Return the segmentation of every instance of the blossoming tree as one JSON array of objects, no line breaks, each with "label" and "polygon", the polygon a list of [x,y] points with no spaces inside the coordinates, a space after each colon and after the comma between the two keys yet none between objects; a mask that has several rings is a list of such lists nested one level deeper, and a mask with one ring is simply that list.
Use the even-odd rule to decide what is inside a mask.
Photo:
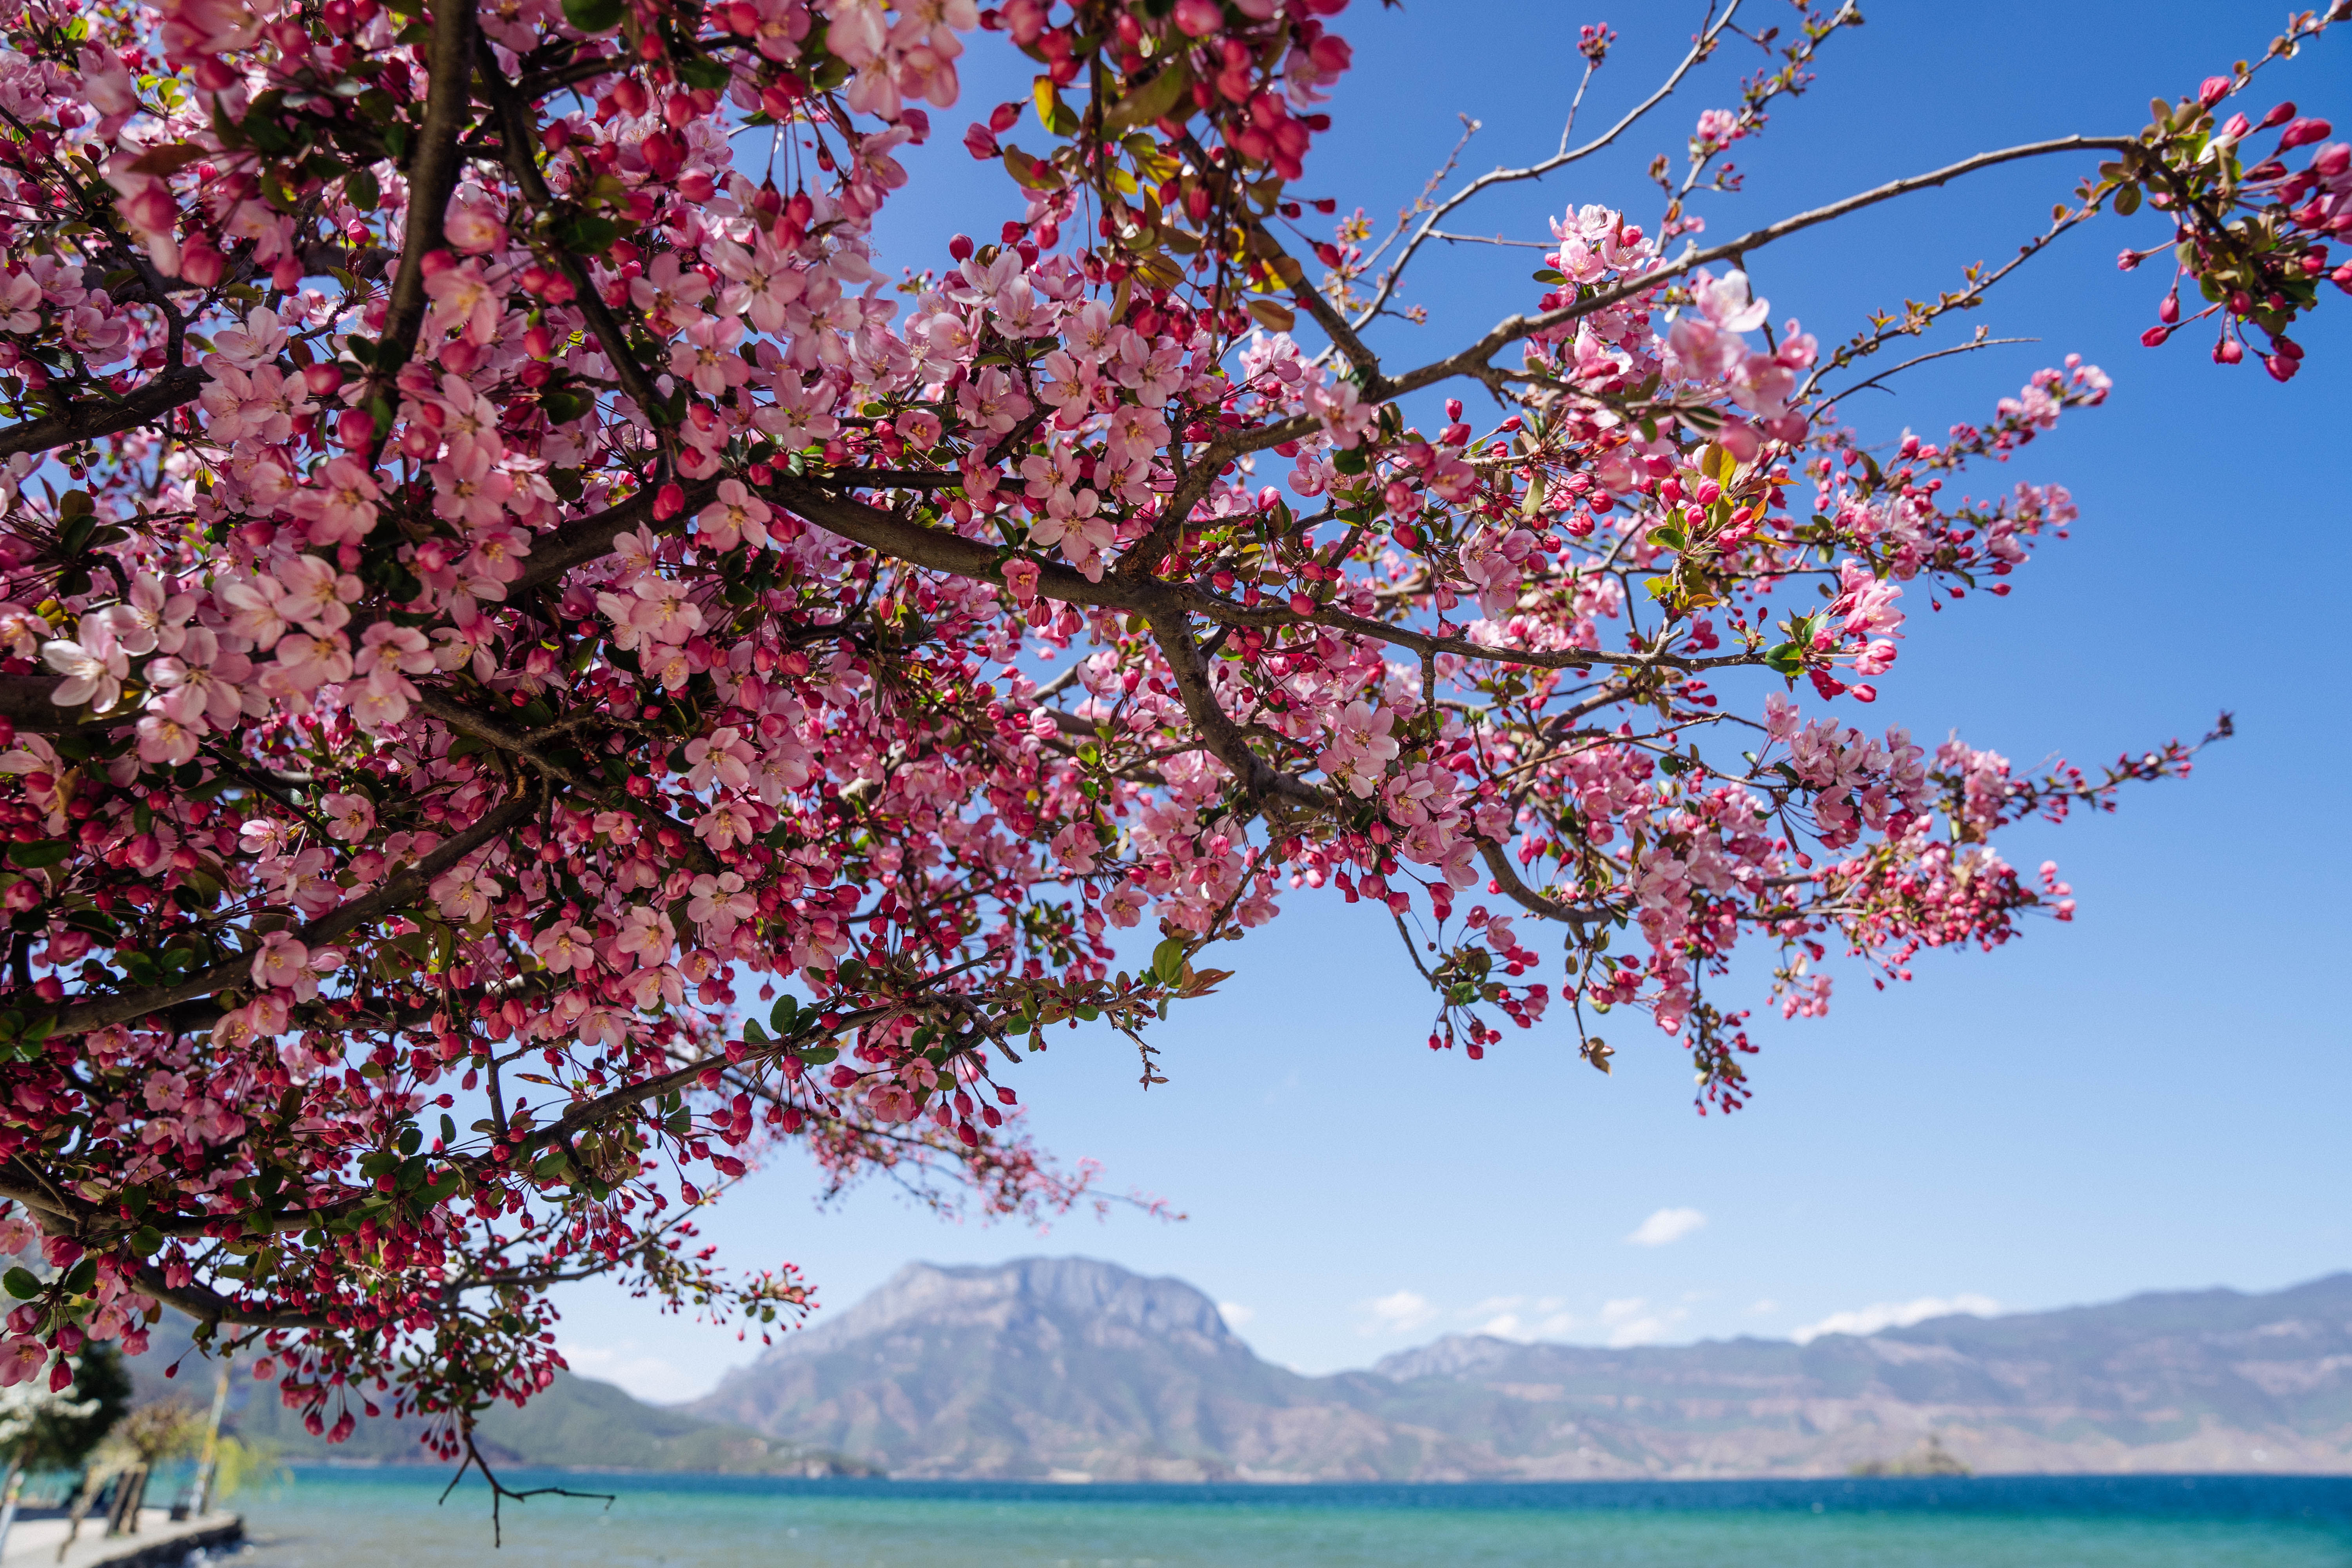
[{"label": "blossoming tree", "polygon": [[[1996,594],[2074,511],[2056,487],[1961,500],[1958,483],[2105,395],[2106,378],[2072,360],[1942,439],[1867,451],[1838,419],[1835,399],[2062,235],[2111,208],[2168,274],[2151,342],[2201,323],[2225,365],[2252,353],[2280,380],[2352,218],[2352,149],[2254,85],[2335,19],[2305,14],[2266,51],[2129,127],[1991,151],[1714,244],[1696,237],[1725,152],[1807,82],[1852,7],[1753,32],[1719,4],[1672,76],[1620,122],[1537,162],[1433,193],[1379,247],[1306,173],[1350,51],[1324,0],[19,0],[0,63],[0,1196],[48,1268],[11,1272],[0,1381],[62,1380],[87,1338],[140,1347],[162,1303],[260,1354],[314,1430],[341,1436],[363,1409],[425,1413],[453,1456],[489,1399],[525,1399],[552,1376],[551,1285],[603,1272],[673,1300],[773,1322],[805,1299],[793,1270],[721,1275],[689,1218],[776,1143],[803,1143],[837,1181],[875,1170],[1013,1214],[1079,1195],[1011,1126],[1013,1067],[1061,1026],[1118,1028],[1158,1080],[1149,1026],[1219,981],[1210,952],[1316,888],[1360,907],[1367,942],[1400,941],[1433,989],[1432,1045],[1475,1056],[1538,1020],[1606,1068],[1601,1015],[1640,1013],[1694,1058],[1704,1108],[1741,1103],[1751,1002],[1725,993],[1738,951],[1790,1016],[1826,1006],[1830,949],[1884,979],[1925,946],[1993,945],[2072,900],[2053,868],[2021,876],[1992,847],[2000,827],[2189,769],[2189,746],[2023,778],[1996,753],[1865,726],[1909,608]],[[1828,349],[1749,293],[1744,257],[1906,192],[2034,158],[2081,182],[2017,258]],[[1703,116],[1651,222],[1589,205],[1563,211],[1536,283],[1477,341],[1404,363],[1384,326],[1447,215],[1496,184],[1539,178],[1622,141],[1723,50],[1764,45],[1763,68]],[[869,235],[983,34],[1036,62],[1035,91],[960,132],[1006,198],[1003,230],[886,277]],[[1613,35],[1583,30],[1580,104]]]}]

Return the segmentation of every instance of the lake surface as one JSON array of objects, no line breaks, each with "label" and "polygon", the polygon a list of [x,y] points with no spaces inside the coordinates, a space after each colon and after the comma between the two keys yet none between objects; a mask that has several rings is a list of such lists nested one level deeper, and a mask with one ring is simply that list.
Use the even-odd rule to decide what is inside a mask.
[{"label": "lake surface", "polygon": [[290,1481],[236,1499],[255,1540],[239,1568],[397,1568],[497,1563],[502,1568],[2352,1568],[2352,1478],[2007,1478],[1797,1481],[1272,1487],[886,1482],[510,1471],[510,1487],[554,1485],[618,1493],[613,1503],[547,1496],[504,1506],[504,1548],[492,1553],[488,1492],[472,1479],[436,1507],[442,1477],[419,1471],[304,1468]]}]

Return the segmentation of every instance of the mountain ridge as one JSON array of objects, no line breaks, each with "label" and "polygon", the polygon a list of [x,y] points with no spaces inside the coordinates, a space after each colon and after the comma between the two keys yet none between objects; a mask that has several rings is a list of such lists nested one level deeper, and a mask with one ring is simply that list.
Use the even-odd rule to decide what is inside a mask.
[{"label": "mountain ridge", "polygon": [[1370,1369],[1310,1377],[1261,1361],[1196,1288],[1085,1258],[1023,1258],[994,1266],[909,1265],[840,1316],[787,1338],[685,1411],[773,1438],[853,1456],[898,1475],[1160,1479],[1543,1479],[1642,1476],[1822,1475],[1894,1458],[1938,1433],[1950,1451],[1980,1470],[2352,1469],[2352,1272],[2262,1295],[2226,1290],[2147,1292],[2117,1302],[1986,1318],[1958,1314],[1862,1336],[1826,1333],[1803,1344],[1750,1337],[1618,1350],[1458,1334],[1386,1357]]}]

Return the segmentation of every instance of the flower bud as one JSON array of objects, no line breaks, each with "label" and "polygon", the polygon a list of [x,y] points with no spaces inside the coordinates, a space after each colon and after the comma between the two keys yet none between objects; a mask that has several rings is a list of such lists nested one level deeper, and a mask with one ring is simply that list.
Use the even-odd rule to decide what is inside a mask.
[{"label": "flower bud", "polygon": [[200,288],[211,288],[220,281],[226,271],[226,259],[208,240],[199,237],[191,239],[182,249],[180,275],[185,281]]},{"label": "flower bud", "polygon": [[1173,10],[1173,19],[1177,27],[1187,36],[1194,38],[1206,37],[1218,32],[1223,26],[1223,8],[1213,0],[1179,0]]},{"label": "flower bud", "polygon": [[2210,108],[2229,95],[2233,80],[2229,77],[2213,76],[2208,78],[2201,83],[2199,97],[2202,107]]}]

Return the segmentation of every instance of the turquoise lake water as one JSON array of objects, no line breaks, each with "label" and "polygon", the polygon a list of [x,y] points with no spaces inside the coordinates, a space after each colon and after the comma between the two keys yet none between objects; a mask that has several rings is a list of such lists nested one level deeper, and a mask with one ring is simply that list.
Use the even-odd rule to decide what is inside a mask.
[{"label": "turquoise lake water", "polygon": [[256,1545],[235,1561],[247,1568],[393,1568],[496,1563],[502,1568],[1514,1568],[1528,1563],[1593,1568],[2352,1568],[2352,1479],[2286,1478],[2082,1478],[1420,1486],[1204,1487],[781,1480],[517,1471],[503,1477],[510,1486],[558,1485],[617,1492],[614,1504],[545,1497],[504,1508],[504,1547],[492,1552],[487,1492],[469,1483],[436,1507],[437,1480],[421,1471],[305,1469],[290,1482],[238,1498]]}]

